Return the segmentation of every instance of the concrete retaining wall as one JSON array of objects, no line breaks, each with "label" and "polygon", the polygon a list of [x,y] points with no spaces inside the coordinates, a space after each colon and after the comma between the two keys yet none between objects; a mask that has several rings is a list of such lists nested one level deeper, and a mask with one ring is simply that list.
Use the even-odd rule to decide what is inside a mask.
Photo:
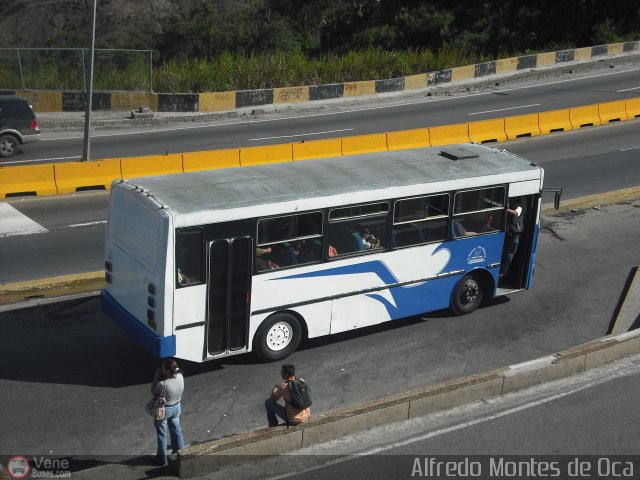
[{"label": "concrete retaining wall", "polygon": [[[331,99],[421,89],[433,86],[488,77],[494,75],[550,67],[573,61],[583,62],[640,51],[640,41],[632,41],[514,57],[422,74],[396,78],[311,86],[298,86],[253,90],[172,94],[167,93],[129,92],[125,95],[121,92],[94,92],[92,102],[93,110],[133,110],[143,105],[159,112],[208,112],[277,104]],[[15,92],[28,98],[37,112],[64,112],[85,111],[84,92],[70,91],[57,92],[49,91],[26,90]]]}]

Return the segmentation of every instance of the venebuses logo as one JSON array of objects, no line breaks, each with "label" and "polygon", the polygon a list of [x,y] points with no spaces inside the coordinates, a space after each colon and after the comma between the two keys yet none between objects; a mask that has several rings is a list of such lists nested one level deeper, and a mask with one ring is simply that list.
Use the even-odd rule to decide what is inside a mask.
[{"label": "venebuses logo", "polygon": [[13,478],[17,479],[21,479],[25,478],[29,475],[30,471],[30,466],[28,461],[26,457],[20,456],[13,456],[9,461],[7,465],[7,469],[9,473]]}]

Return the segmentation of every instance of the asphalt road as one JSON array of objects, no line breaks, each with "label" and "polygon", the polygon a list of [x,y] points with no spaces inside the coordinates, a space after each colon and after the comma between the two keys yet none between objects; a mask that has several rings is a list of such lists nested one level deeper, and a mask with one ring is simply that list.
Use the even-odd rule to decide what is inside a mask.
[{"label": "asphalt road", "polygon": [[[0,224],[0,283],[34,279],[58,275],[101,270],[104,262],[104,241],[108,204],[108,192],[80,192],[72,195],[14,199],[6,200],[7,204],[45,229],[43,233],[24,235],[15,230],[3,234]],[[540,164],[545,170],[545,186],[563,187],[565,199],[640,185],[640,169],[637,164],[640,153],[640,119],[621,123],[505,142],[499,145]],[[551,202],[550,198],[542,200]]]},{"label": "asphalt road", "polygon": [[[242,115],[237,119],[212,122],[138,129],[134,131],[96,130],[91,138],[91,160],[148,155],[233,148],[374,133],[467,122],[571,107],[636,97],[640,91],[640,70],[636,56],[625,64],[609,68],[610,62],[598,62],[589,76],[566,74],[537,81],[502,82],[501,78],[481,92],[468,94],[470,86],[461,85],[446,95],[396,95],[350,102],[331,102],[293,109],[282,109],[271,115]],[[50,132],[44,131],[42,142],[24,148],[24,153],[2,162],[5,166],[46,161],[76,161],[81,157],[83,144],[82,132]]]},{"label": "asphalt road", "polygon": [[[637,265],[640,252],[637,234],[640,228],[640,201],[627,205],[616,205],[543,219],[533,289],[500,300],[469,315],[455,318],[445,311],[312,341],[288,358],[315,390],[314,412],[321,412],[397,392],[536,358],[605,335],[632,267]],[[153,453],[155,446],[151,421],[144,412],[151,377],[158,364],[101,312],[96,298],[1,313],[0,318],[0,409],[3,413],[0,449],[4,453],[99,455],[141,455]],[[259,427],[266,423],[262,403],[278,375],[279,365],[258,363],[251,354],[203,364],[182,363],[187,376],[182,420],[187,442],[201,441]]]}]

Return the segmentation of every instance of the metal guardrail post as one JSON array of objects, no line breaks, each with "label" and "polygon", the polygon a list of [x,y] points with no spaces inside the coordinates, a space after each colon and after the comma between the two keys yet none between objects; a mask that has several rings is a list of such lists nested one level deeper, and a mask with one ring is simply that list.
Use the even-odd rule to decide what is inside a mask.
[{"label": "metal guardrail post", "polygon": [[20,49],[16,49],[17,53],[19,67],[21,79],[21,82],[23,90],[25,89],[25,85],[23,71],[21,61],[20,53]]}]

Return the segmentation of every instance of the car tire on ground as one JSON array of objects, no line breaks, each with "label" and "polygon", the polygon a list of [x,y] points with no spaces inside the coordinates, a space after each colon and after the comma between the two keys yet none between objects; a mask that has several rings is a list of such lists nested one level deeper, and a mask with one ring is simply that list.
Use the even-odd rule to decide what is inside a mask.
[{"label": "car tire on ground", "polygon": [[19,150],[19,143],[17,139],[13,136],[9,134],[5,134],[0,136],[0,157],[7,158],[12,156],[16,154]]}]

